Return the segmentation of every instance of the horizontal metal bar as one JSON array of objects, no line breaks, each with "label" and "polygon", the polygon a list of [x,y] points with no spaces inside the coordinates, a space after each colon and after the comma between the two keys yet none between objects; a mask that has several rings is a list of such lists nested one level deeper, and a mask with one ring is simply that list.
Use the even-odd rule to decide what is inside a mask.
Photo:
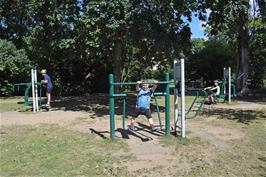
[{"label": "horizontal metal bar", "polygon": [[167,94],[164,92],[154,92],[154,94],[153,92],[154,96],[165,96]]},{"label": "horizontal metal bar", "polygon": [[16,84],[13,84],[14,86],[18,86],[31,85],[31,83],[20,83]]},{"label": "horizontal metal bar", "polygon": [[169,88],[176,88],[176,86],[174,85],[169,85]]},{"label": "horizontal metal bar", "polygon": [[123,94],[119,93],[121,94],[114,94],[110,96],[112,97],[126,97],[127,95],[128,94]]},{"label": "horizontal metal bar", "polygon": [[[15,86],[20,86],[31,85],[33,83],[20,83],[16,84],[12,84]],[[36,85],[44,85],[40,82],[37,82]]]},{"label": "horizontal metal bar", "polygon": [[[115,83],[111,83],[109,84],[118,85],[137,85],[137,82],[122,82],[124,83],[120,82],[113,82]],[[169,84],[174,82],[162,81],[158,81],[157,85],[158,84],[168,84],[169,82]],[[142,82],[139,84],[156,84],[153,82]]]}]

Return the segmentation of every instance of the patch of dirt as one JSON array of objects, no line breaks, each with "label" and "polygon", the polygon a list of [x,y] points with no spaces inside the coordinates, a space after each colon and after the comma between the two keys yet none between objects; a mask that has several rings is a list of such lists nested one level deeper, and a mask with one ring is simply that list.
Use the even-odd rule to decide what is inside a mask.
[{"label": "patch of dirt", "polygon": [[238,130],[234,129],[232,129],[224,127],[213,127],[209,126],[208,125],[207,130],[210,134],[212,134],[216,137],[221,140],[227,141],[231,140],[240,139],[244,137],[244,134]]},{"label": "patch of dirt", "polygon": [[[88,114],[84,112],[80,112],[66,111],[58,110],[60,111],[41,112],[33,113],[24,112],[14,112],[16,111],[9,112],[5,112],[1,113],[1,126],[22,125],[29,125],[50,124],[57,124],[65,127],[66,126],[73,125],[75,120],[76,120],[81,117],[87,117],[89,121],[89,116]],[[75,129],[84,132],[88,132],[88,129],[82,128]]]}]

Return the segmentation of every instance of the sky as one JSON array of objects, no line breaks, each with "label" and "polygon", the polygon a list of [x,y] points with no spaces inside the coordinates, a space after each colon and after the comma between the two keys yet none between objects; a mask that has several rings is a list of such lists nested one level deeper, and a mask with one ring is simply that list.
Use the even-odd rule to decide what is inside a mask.
[{"label": "sky", "polygon": [[204,36],[204,28],[200,25],[202,25],[202,21],[199,20],[197,16],[196,18],[193,14],[192,21],[189,26],[190,26],[192,34],[192,38],[206,38],[206,36]]},{"label": "sky", "polygon": [[[193,14],[192,18],[192,22],[189,25],[191,29],[192,34],[192,38],[202,38],[207,39],[207,36],[204,36],[204,28],[201,26],[203,22],[198,19],[198,17],[195,17]],[[249,0],[249,3],[252,8],[250,8],[250,11],[251,15],[257,14],[258,12],[258,5],[255,0]],[[207,11],[207,17],[208,17],[211,11],[208,8]]]}]

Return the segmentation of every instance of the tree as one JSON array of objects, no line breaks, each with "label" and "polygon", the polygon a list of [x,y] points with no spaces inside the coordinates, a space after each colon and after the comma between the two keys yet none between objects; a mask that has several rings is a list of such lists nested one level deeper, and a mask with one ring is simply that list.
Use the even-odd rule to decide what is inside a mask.
[{"label": "tree", "polygon": [[266,21],[264,22],[262,18],[258,17],[254,17],[250,23],[251,34],[250,43],[250,54],[251,59],[250,64],[250,69],[251,87],[255,88],[259,88],[263,87],[263,80],[266,79]]},{"label": "tree", "polygon": [[26,55],[25,50],[22,49],[18,50],[12,42],[5,40],[1,40],[0,38],[0,75],[2,76],[0,82],[1,90],[0,95],[2,96],[6,96],[11,94],[12,92],[12,84],[17,83],[25,82],[29,82],[30,80],[30,70],[32,66],[32,64],[29,60]]},{"label": "tree", "polygon": [[108,60],[106,62],[111,64],[117,81],[124,81],[131,78],[130,74],[134,69],[135,73],[142,73],[145,68],[159,63],[160,65],[172,64],[172,59],[178,55],[181,50],[189,51],[187,49],[190,43],[190,30],[187,23],[180,17],[187,17],[190,21],[193,5],[192,1],[185,1],[181,3],[178,3],[174,1],[109,1],[108,3],[105,1],[84,1],[83,7],[84,13],[81,18],[86,28],[92,29],[88,35],[84,36],[85,40],[89,37],[91,39],[90,43],[96,47],[89,52],[97,51],[99,55]]},{"label": "tree", "polygon": [[0,38],[6,39],[13,42],[18,49],[24,49],[29,59],[40,69],[45,68],[52,76],[57,94],[66,94],[70,95],[91,92],[106,92],[108,88],[108,73],[114,72],[117,81],[124,81],[136,78],[140,78],[141,74],[145,68],[150,68],[154,65],[166,66],[172,63],[173,58],[177,57],[181,51],[189,52],[191,31],[188,24],[191,19],[191,14],[195,5],[194,0],[176,1],[170,0],[164,1],[144,0],[131,1],[127,0],[119,1],[113,0],[109,1],[101,0],[85,0],[81,1],[73,0],[60,1],[32,0],[27,1],[13,0],[0,0],[1,28]]},{"label": "tree", "polygon": [[223,69],[224,67],[233,66],[234,64],[234,53],[232,47],[231,47],[224,41],[211,39],[207,41],[205,41],[202,39],[195,39],[191,41],[193,46],[192,49],[192,53],[188,58],[186,62],[186,69],[187,73],[186,74],[190,81],[199,81],[199,80],[206,85],[214,84],[213,83],[213,81],[217,79],[222,79],[223,77]]},{"label": "tree", "polygon": [[245,95],[248,91],[247,83],[249,71],[248,73],[250,56],[249,39],[250,39],[249,32],[248,24],[249,16],[249,10],[250,6],[248,1],[244,0],[235,1],[233,0],[216,1],[214,0],[204,0],[199,3],[199,12],[201,20],[206,20],[206,10],[208,9],[210,10],[210,14],[208,18],[207,25],[211,26],[210,33],[212,35],[216,35],[217,33],[222,31],[227,36],[234,42],[237,50],[237,75],[245,74],[238,83],[238,88],[241,88],[241,93]]}]

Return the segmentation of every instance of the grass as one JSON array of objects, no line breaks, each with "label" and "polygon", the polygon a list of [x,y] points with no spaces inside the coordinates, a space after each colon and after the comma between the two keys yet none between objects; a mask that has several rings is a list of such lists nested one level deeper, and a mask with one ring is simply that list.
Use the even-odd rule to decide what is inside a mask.
[{"label": "grass", "polygon": [[[190,170],[184,172],[180,171],[172,176],[184,176],[188,177],[209,176],[244,176],[248,177],[259,176],[266,176],[266,134],[265,127],[266,117],[265,119],[266,110],[262,116],[261,110],[259,110],[256,118],[248,124],[243,123],[230,119],[215,119],[211,121],[208,121],[208,125],[214,126],[225,127],[236,129],[244,133],[245,137],[241,139],[231,140],[224,142],[230,146],[227,148],[220,148],[213,145],[210,140],[204,140],[201,138],[195,137],[191,137],[184,139],[172,136],[168,138],[161,138],[159,143],[166,147],[171,147],[175,149],[174,154],[172,155],[180,157],[180,163],[185,162],[189,163],[191,166]],[[204,123],[204,120],[196,119],[194,121]]]},{"label": "grass", "polygon": [[265,127],[265,120],[260,120],[253,123],[248,126],[245,126],[246,135],[245,139],[237,140],[231,142],[232,147],[226,151],[218,151],[217,155],[212,166],[208,166],[205,168],[198,168],[194,169],[190,172],[188,176],[248,176],[252,177],[255,176],[266,176],[266,156],[265,151],[266,145],[265,134],[266,136]]},{"label": "grass", "polygon": [[95,136],[65,129],[58,126],[42,126],[38,127],[26,126],[14,126],[10,127],[3,127],[1,130],[1,140],[0,142],[1,160],[0,164],[1,168],[0,176],[79,176],[126,176],[125,170],[119,167],[113,167],[112,164],[120,164],[121,161],[131,157],[119,157],[123,159],[117,157],[111,156],[111,153],[121,150],[127,151],[127,145],[122,141],[116,140],[116,142],[110,142],[110,140],[97,140]]},{"label": "grass", "polygon": [[20,110],[24,110],[24,111],[32,109],[31,108],[31,106],[26,106],[22,104],[18,104],[15,102],[1,102],[0,105],[0,111],[1,113],[11,111]]},{"label": "grass", "polygon": [[[129,150],[124,140],[116,139],[115,143],[107,139],[100,139],[95,135],[82,133],[56,126],[43,125],[38,127],[28,126],[14,126],[1,128],[0,147],[0,164],[1,168],[0,172],[0,176],[135,176],[143,174],[147,176],[151,175],[150,169],[144,169],[138,173],[130,173],[123,167],[123,163],[135,158],[129,155],[115,156],[111,154]],[[162,171],[162,177],[166,169],[173,171],[172,176],[184,176],[188,177],[209,176],[266,176],[266,133],[265,129],[266,115],[266,110],[235,110],[232,104],[230,109],[222,110],[215,110],[207,113],[207,117],[187,121],[187,126],[192,121],[201,125],[208,124],[208,126],[238,130],[244,134],[244,138],[233,140],[228,140],[223,143],[229,144],[227,148],[220,148],[216,146],[209,140],[197,137],[193,137],[191,132],[187,132],[188,138],[183,139],[178,136],[160,137],[160,144],[171,151],[173,156],[179,165],[185,164],[189,164],[189,169],[176,170],[174,166],[167,169],[159,166],[152,170]],[[1,103],[1,112],[16,109],[15,102]],[[85,121],[86,117],[78,117],[73,124],[81,123]],[[194,97],[188,95],[186,107],[189,107]],[[164,106],[164,97],[158,98],[160,106]],[[216,118],[208,120],[209,117]],[[170,99],[173,100],[173,95]],[[171,102],[171,108],[173,103]]]}]

